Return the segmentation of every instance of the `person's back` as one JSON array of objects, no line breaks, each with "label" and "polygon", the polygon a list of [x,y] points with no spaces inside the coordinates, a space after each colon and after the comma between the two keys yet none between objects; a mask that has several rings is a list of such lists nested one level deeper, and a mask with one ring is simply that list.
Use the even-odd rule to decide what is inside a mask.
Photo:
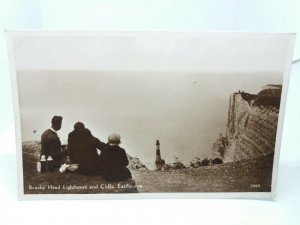
[{"label": "person's back", "polygon": [[106,145],[103,143],[98,139],[94,137],[88,129],[84,128],[82,129],[72,131],[69,135],[68,142],[68,149],[70,150],[71,154],[71,161],[74,163],[78,163],[79,165],[78,171],[83,174],[89,175],[98,173],[100,169],[99,160],[99,156],[97,152],[97,149],[102,149]]},{"label": "person's back", "polygon": [[84,129],[80,130],[75,130],[69,133],[68,138],[68,148],[70,152],[70,158],[73,164],[74,163],[79,163],[80,160],[81,162],[81,157],[84,152],[86,147],[85,140],[86,139],[90,136]]},{"label": "person's back", "polygon": [[100,160],[100,162],[104,179],[105,179],[109,181],[120,181],[128,179],[132,177],[130,172],[127,166],[129,162],[126,153],[124,149],[119,146],[120,140],[119,134],[117,137],[117,141],[112,141],[110,138],[112,135],[109,138],[109,142],[107,146],[101,151]]},{"label": "person's back", "polygon": [[61,143],[55,132],[49,129],[42,134],[41,139],[41,155],[45,155],[46,157],[51,156],[54,158],[60,153],[61,149]]},{"label": "person's back", "polygon": [[62,117],[60,116],[54,116],[51,121],[51,128],[44,131],[41,137],[41,153],[40,158],[44,158],[47,159],[48,163],[48,171],[55,171],[61,164],[64,159],[68,154],[68,150],[64,150],[57,133],[61,128],[62,122]]}]

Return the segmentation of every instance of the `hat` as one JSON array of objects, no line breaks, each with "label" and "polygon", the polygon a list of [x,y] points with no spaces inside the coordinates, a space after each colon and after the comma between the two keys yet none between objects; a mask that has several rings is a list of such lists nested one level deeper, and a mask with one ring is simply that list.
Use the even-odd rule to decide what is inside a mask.
[{"label": "hat", "polygon": [[62,123],[62,117],[60,116],[54,116],[51,121],[51,123],[57,125]]}]

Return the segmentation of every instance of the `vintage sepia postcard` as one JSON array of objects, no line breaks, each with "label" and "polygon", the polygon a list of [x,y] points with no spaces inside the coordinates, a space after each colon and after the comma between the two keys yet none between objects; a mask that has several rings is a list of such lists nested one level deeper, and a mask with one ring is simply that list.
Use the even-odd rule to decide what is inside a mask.
[{"label": "vintage sepia postcard", "polygon": [[289,72],[295,38],[294,34],[260,33],[127,32],[7,32],[7,39],[9,48],[14,99],[18,165],[19,199],[102,199],[151,198],[271,198],[275,194],[280,145],[289,78]]}]

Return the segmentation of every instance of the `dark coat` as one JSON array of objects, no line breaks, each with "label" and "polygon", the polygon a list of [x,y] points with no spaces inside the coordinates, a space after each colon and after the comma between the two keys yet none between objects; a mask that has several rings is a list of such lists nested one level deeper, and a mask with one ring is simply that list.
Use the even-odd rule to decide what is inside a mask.
[{"label": "dark coat", "polygon": [[87,129],[82,129],[84,130],[73,131],[69,133],[68,140],[68,149],[70,153],[70,160],[74,163],[78,163],[79,167],[78,169],[80,173],[88,175],[91,174],[95,174],[100,171],[99,156],[96,149],[102,150],[104,148],[105,144],[91,134],[91,132]]},{"label": "dark coat", "polygon": [[50,129],[48,129],[42,134],[41,139],[41,155],[45,155],[47,159],[48,156],[52,156],[53,160],[61,160],[61,143],[59,138],[55,132]]},{"label": "dark coat", "polygon": [[118,146],[113,146],[107,145],[101,152],[100,158],[100,162],[102,169],[102,173],[104,178],[109,181],[120,181],[125,180],[129,178],[132,178],[131,174],[127,166],[129,162],[126,153],[124,149]]}]

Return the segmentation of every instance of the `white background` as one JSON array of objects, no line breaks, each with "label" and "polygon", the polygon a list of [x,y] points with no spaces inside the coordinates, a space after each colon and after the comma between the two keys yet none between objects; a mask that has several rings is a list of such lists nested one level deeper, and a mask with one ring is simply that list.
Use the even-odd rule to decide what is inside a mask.
[{"label": "white background", "polygon": [[[300,159],[299,148],[300,133],[298,129],[300,125],[300,96],[299,91],[300,83],[300,64],[294,64],[290,82],[284,127],[278,179],[278,194],[275,201],[242,200],[198,200],[163,200],[63,201],[38,201],[18,202],[17,197],[17,186],[14,130],[9,67],[4,36],[4,30],[29,29],[61,29],[84,30],[88,29],[107,30],[154,30],[189,31],[253,31],[276,32],[292,32],[300,34],[300,0],[212,0],[208,1],[144,0],[85,1],[73,0],[0,0],[0,140],[0,204],[1,208],[0,223],[5,224],[21,223],[26,224],[58,224],[62,223],[75,224],[87,223],[108,224],[112,223],[125,224],[141,224],[164,223],[181,224],[185,223],[200,224],[300,224]],[[300,45],[297,39],[294,59],[300,58]]]}]

